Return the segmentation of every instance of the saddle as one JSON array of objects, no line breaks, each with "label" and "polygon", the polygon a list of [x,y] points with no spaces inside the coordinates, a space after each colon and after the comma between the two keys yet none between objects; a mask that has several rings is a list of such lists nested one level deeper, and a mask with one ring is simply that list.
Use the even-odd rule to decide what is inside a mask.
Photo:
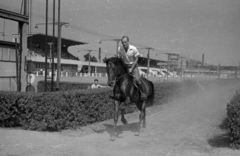
[{"label": "saddle", "polygon": [[[139,85],[138,85],[136,80],[132,74],[129,74],[132,79],[132,81],[135,87],[139,89]],[[144,77],[140,77],[140,81],[143,82],[145,78]]]},{"label": "saddle", "polygon": [[[139,88],[139,84],[138,84],[136,79],[135,79],[133,75],[130,74],[132,78],[133,85],[137,88],[137,90],[141,92],[141,90]],[[139,79],[141,82],[142,85],[145,78],[144,77],[140,77],[140,79]]]}]

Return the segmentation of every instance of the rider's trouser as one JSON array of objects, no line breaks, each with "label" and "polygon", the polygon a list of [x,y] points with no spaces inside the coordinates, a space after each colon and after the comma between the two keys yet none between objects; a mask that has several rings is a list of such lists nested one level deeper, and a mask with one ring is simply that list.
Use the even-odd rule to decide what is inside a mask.
[{"label": "rider's trouser", "polygon": [[[140,87],[141,83],[140,78],[139,68],[138,70],[138,65],[136,65],[132,72],[132,73],[134,77],[134,78]],[[127,65],[129,69],[133,66],[130,64],[131,65]]]},{"label": "rider's trouser", "polygon": [[[141,93],[141,99],[143,100],[147,98],[145,93],[143,92],[143,88],[142,87],[140,77],[141,79],[140,74],[140,73],[137,65],[136,65],[132,72],[133,75],[135,80],[136,80],[137,85]],[[131,68],[133,66],[129,65],[128,64],[128,68]]]}]

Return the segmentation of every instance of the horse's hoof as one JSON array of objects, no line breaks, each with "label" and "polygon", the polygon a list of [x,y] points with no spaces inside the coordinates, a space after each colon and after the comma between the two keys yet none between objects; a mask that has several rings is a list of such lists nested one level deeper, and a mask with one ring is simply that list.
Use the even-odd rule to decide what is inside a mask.
[{"label": "horse's hoof", "polygon": [[111,136],[110,141],[115,141],[115,139],[116,138],[112,137]]},{"label": "horse's hoof", "polygon": [[146,124],[143,124],[143,128],[146,128]]},{"label": "horse's hoof", "polygon": [[122,119],[122,123],[125,125],[128,124],[127,120],[125,119],[123,121]]}]

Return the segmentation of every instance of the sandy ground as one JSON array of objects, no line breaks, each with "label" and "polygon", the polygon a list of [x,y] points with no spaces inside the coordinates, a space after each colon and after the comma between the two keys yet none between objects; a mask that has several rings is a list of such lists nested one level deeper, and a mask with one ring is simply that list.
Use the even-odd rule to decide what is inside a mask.
[{"label": "sandy ground", "polygon": [[114,142],[109,141],[112,124],[112,120],[99,123],[82,128],[78,130],[66,130],[62,132],[39,132],[16,129],[0,129],[0,156],[116,156],[143,156],[147,155],[152,156],[202,156],[208,155],[213,156],[229,156],[240,155],[240,150],[233,150],[229,148],[229,139],[226,134],[226,105],[236,90],[240,88],[240,82],[235,82],[220,86],[212,85],[202,89],[203,90],[190,96],[181,98],[163,105],[152,107],[147,109],[147,127],[141,131],[140,137],[134,136],[134,132],[137,126],[139,112],[127,115],[129,125],[123,125],[119,121],[117,129],[118,136]]}]

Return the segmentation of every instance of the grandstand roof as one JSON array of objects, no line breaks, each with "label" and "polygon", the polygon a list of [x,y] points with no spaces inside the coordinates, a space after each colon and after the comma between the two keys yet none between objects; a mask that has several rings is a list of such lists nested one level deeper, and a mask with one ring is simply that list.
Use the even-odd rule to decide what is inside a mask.
[{"label": "grandstand roof", "polygon": [[[168,61],[159,60],[150,58],[150,61],[158,63],[162,62],[166,62]],[[139,60],[142,61],[147,61],[147,58],[145,57],[139,57]]]},{"label": "grandstand roof", "polygon": [[[3,41],[0,40],[0,45],[10,46],[11,47],[15,47],[15,42]],[[19,46],[19,43],[16,44]]]},{"label": "grandstand roof", "polygon": [[[167,61],[159,60],[158,60],[150,58],[150,67],[159,67],[158,63],[164,63]],[[144,57],[139,57],[139,61],[138,62],[139,66],[147,66],[148,59]]]},{"label": "grandstand roof", "polygon": [[[38,33],[40,34],[34,34],[28,37],[28,41],[29,43],[32,39],[32,43],[33,42],[45,43],[45,34]],[[62,45],[65,45],[65,47],[74,46],[72,45],[76,45],[89,44],[87,43],[78,41],[72,40],[71,39],[61,38],[62,39],[61,41]],[[48,34],[48,42],[52,42],[53,40],[53,36],[49,36]],[[54,37],[54,41],[56,44],[57,46],[57,37]]]}]

